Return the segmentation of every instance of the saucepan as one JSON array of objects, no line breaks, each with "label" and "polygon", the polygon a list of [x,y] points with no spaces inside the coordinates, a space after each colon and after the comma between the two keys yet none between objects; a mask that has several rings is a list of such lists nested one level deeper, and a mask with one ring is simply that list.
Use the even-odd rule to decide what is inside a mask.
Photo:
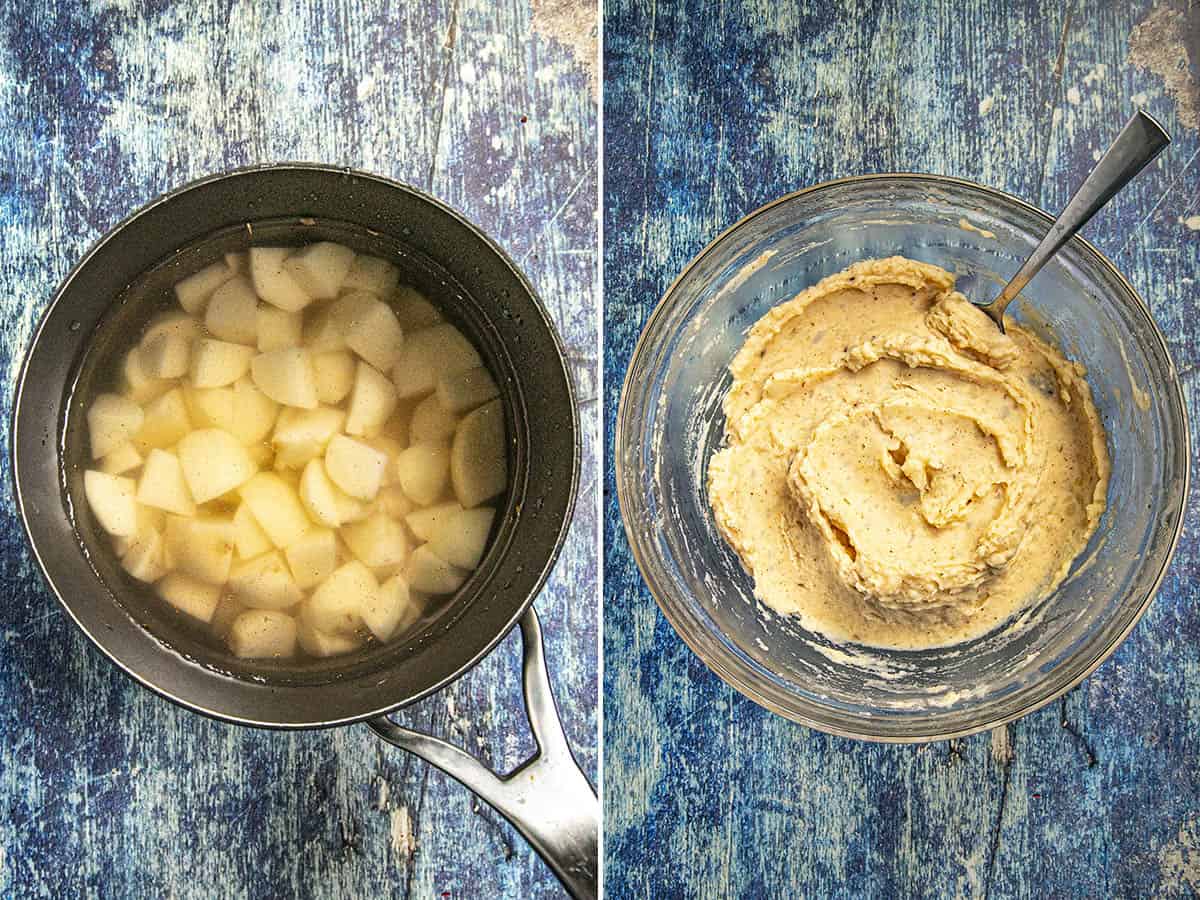
[{"label": "saucepan", "polygon": [[[363,722],[388,742],[420,756],[457,779],[498,810],[526,837],[575,897],[596,897],[599,801],[566,742],[548,680],[540,628],[532,604],[563,544],[572,512],[580,466],[580,433],[571,381],[558,337],[531,285],[497,245],[452,208],[413,188],[375,175],[321,165],[288,163],[239,170],[197,181],[155,200],[118,225],[94,246],[61,284],[31,341],[18,382],[13,425],[13,469],[19,509],[34,554],[58,600],[97,647],[137,682],[187,709],[239,725],[283,729],[325,728]],[[442,300],[444,314],[474,341],[500,388],[507,424],[510,481],[485,559],[455,597],[426,614],[402,639],[322,661],[241,661],[123,572],[80,497],[85,445],[81,409],[115,350],[129,342],[174,282],[249,242],[296,244],[332,239],[394,261],[419,290]],[[519,622],[523,634],[523,694],[537,752],[507,776],[498,776],[461,749],[393,723],[387,715],[444,687],[485,657]]]}]

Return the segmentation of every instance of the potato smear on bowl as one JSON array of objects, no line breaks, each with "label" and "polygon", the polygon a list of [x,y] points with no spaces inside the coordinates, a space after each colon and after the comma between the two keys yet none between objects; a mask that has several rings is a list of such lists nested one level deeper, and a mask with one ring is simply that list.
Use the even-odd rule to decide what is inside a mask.
[{"label": "potato smear on bowl", "polygon": [[94,396],[85,413],[93,463],[82,479],[87,506],[131,577],[154,584],[159,598],[204,625],[237,656],[256,659],[338,655],[399,637],[420,618],[431,598],[457,592],[483,558],[495,521],[495,505],[507,487],[507,440],[499,389],[475,347],[426,297],[401,282],[397,266],[332,242],[298,247],[252,247],[244,254],[230,254],[174,284],[179,309],[155,318],[119,365],[119,389]]}]

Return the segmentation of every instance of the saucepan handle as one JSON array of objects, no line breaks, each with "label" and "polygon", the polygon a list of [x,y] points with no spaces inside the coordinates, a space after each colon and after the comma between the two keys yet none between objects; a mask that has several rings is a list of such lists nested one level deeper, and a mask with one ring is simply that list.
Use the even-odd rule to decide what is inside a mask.
[{"label": "saucepan handle", "polygon": [[539,620],[531,605],[520,621],[523,643],[523,688],[526,711],[538,752],[506,776],[499,776],[466,752],[438,738],[402,727],[383,716],[366,722],[383,740],[417,755],[460,782],[502,814],[537,851],[576,900],[594,900],[598,894],[598,852],[600,813],[598,797],[576,762],[564,734],[549,681]]}]

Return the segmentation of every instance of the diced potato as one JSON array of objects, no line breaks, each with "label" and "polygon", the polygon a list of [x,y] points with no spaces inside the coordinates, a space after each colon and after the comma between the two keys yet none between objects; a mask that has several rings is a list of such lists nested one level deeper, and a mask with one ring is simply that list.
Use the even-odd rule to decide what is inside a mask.
[{"label": "diced potato", "polygon": [[396,266],[384,259],[366,255],[359,255],[354,260],[341,286],[342,291],[362,290],[370,292],[381,298],[389,296],[395,289],[398,282],[399,272]]},{"label": "diced potato", "polygon": [[303,592],[295,580],[281,553],[275,550],[235,565],[230,570],[227,591],[250,609],[282,610],[295,605],[303,599]]},{"label": "diced potato", "polygon": [[406,334],[404,345],[392,375],[401,398],[417,397],[434,391],[439,378],[453,375],[482,365],[482,361],[474,347],[455,326],[443,323]]},{"label": "diced potato", "polygon": [[378,510],[398,520],[402,520],[416,509],[416,506],[397,483],[382,488],[376,498],[375,505]]},{"label": "diced potato", "polygon": [[451,501],[411,512],[405,516],[405,522],[409,529],[418,540],[424,542],[430,541],[441,525],[462,511],[463,507],[459,503]]},{"label": "diced potato", "polygon": [[338,568],[319,586],[315,589],[303,609],[302,614],[313,627],[323,632],[347,634],[355,632],[362,624],[361,610],[366,603],[372,602],[379,586],[372,572],[360,561],[352,561]]},{"label": "diced potato", "polygon": [[220,516],[186,517],[172,515],[167,518],[165,531],[166,549],[178,570],[195,578],[217,585],[223,585],[228,580],[233,554],[233,530],[231,518]]},{"label": "diced potato", "polygon": [[364,442],[386,456],[389,462],[385,468],[382,484],[385,488],[396,483],[397,479],[394,465],[394,461],[405,448],[401,443],[383,433],[367,438]]},{"label": "diced potato", "polygon": [[254,357],[254,348],[244,345],[216,339],[204,338],[195,342],[191,363],[191,382],[195,388],[211,388],[227,386],[235,382],[246,374]]},{"label": "diced potato", "polygon": [[419,505],[428,505],[437,501],[444,491],[449,477],[450,455],[445,446],[429,444],[417,444],[403,451],[396,459],[394,465],[398,481],[407,496]]},{"label": "diced potato", "polygon": [[180,338],[189,343],[200,336],[200,327],[195,317],[181,312],[173,312],[160,315],[154,318],[143,333],[141,340],[143,345],[156,338],[163,335],[170,335]]},{"label": "diced potato", "polygon": [[229,280],[214,292],[208,304],[204,319],[205,325],[210,334],[221,340],[246,345],[254,345],[257,340],[257,320],[258,298],[253,286],[244,276],[238,275]]},{"label": "diced potato", "polygon": [[269,305],[262,305],[257,308],[256,318],[257,326],[257,347],[260,352],[267,352],[278,349],[300,345],[302,336],[303,312],[288,312]]},{"label": "diced potato", "polygon": [[84,474],[84,490],[88,506],[103,530],[111,535],[125,537],[133,536],[137,530],[136,495],[136,484],[132,479],[88,469]]},{"label": "diced potato", "polygon": [[345,351],[346,347],[344,331],[342,322],[348,312],[345,305],[340,300],[314,311],[304,324],[301,343],[315,355]]},{"label": "diced potato", "polygon": [[144,416],[142,408],[132,400],[119,394],[101,393],[94,400],[87,413],[87,419],[93,459],[99,459],[106,456],[119,446],[125,443],[136,434],[143,424]]},{"label": "diced potato", "polygon": [[368,445],[345,435],[336,435],[329,442],[324,459],[326,473],[335,485],[352,497],[363,500],[373,500],[382,483],[384,469],[388,458]]},{"label": "diced potato", "polygon": [[209,624],[212,631],[217,637],[226,640],[233,622],[239,615],[247,610],[246,606],[232,596],[225,594],[219,601]]},{"label": "diced potato", "polygon": [[152,378],[175,378],[183,376],[188,371],[190,356],[190,340],[170,332],[163,332],[143,341],[140,347],[140,363],[145,374]]},{"label": "diced potato", "polygon": [[402,328],[406,334],[435,325],[444,320],[441,312],[423,295],[411,286],[401,285],[396,290],[393,301],[393,305]]},{"label": "diced potato", "polygon": [[403,346],[404,334],[391,308],[372,294],[361,292],[349,295],[338,301],[339,306],[344,304],[354,312],[342,322],[346,345],[363,359],[381,371],[388,372],[392,370]]},{"label": "diced potato", "polygon": [[495,516],[495,511],[487,506],[464,510],[449,517],[437,525],[428,545],[431,550],[441,558],[461,569],[474,570],[482,558]]},{"label": "diced potato", "polygon": [[401,565],[406,559],[408,552],[408,541],[403,528],[399,523],[382,513],[375,513],[359,523],[343,526],[340,535],[356,558],[372,569],[378,569]]},{"label": "diced potato", "polygon": [[158,531],[151,530],[143,534],[139,533],[122,556],[122,567],[133,577],[144,582],[154,582],[163,577],[168,571],[164,549],[164,539]]},{"label": "diced potato", "polygon": [[208,388],[195,388],[186,386],[182,388],[190,419],[195,426],[201,428],[220,428],[228,431],[234,427],[234,394],[231,387]]},{"label": "diced potato", "polygon": [[364,602],[360,613],[365,624],[378,640],[386,641],[409,626],[419,618],[421,611],[411,600],[408,584],[401,575],[394,575],[381,584],[375,595]]},{"label": "diced potato", "polygon": [[300,588],[305,589],[312,587],[324,581],[335,570],[337,563],[337,544],[335,532],[326,528],[312,528],[303,536],[288,547],[286,551],[286,558],[293,577]]},{"label": "diced potato", "polygon": [[295,490],[277,474],[261,472],[242,485],[239,491],[257,522],[276,547],[285,548],[304,534],[310,526],[310,522]]},{"label": "diced potato", "polygon": [[233,384],[233,408],[234,422],[229,430],[245,444],[255,444],[264,440],[274,427],[280,409],[280,405],[260,391],[251,378],[243,377]]},{"label": "diced potato", "polygon": [[460,588],[465,581],[467,574],[435,554],[426,543],[414,550],[410,556],[404,573],[407,584],[413,589],[430,594],[443,595],[452,593]]},{"label": "diced potato", "polygon": [[257,469],[242,443],[233,435],[220,429],[196,429],[180,441],[178,448],[179,459],[193,499],[199,504],[220,496],[242,485],[256,473]]},{"label": "diced potato", "polygon": [[195,503],[188,487],[179,458],[175,454],[153,447],[146,458],[137,488],[137,499],[139,503],[182,516],[191,516],[195,514]]},{"label": "diced potato", "polygon": [[132,442],[126,441],[113,449],[100,460],[101,471],[111,475],[120,475],[142,466],[143,458]]},{"label": "diced potato", "polygon": [[306,464],[300,480],[299,494],[305,509],[314,521],[328,528],[338,528],[342,522],[337,494],[342,493],[327,476],[323,462],[317,458]]},{"label": "diced potato", "polygon": [[246,560],[259,556],[271,550],[273,545],[266,534],[258,523],[248,505],[243,502],[237,508],[232,521],[234,546],[239,559]]},{"label": "diced potato", "polygon": [[141,361],[141,346],[136,346],[127,353],[122,370],[126,394],[136,403],[145,404],[161,396],[175,386],[176,382],[172,379],[156,379],[146,373]]},{"label": "diced potato", "polygon": [[276,450],[273,462],[274,469],[281,474],[300,471],[311,461],[321,456],[323,451],[321,445],[313,441],[302,442],[276,445]]},{"label": "diced potato", "polygon": [[319,406],[312,409],[287,408],[282,411],[277,420],[271,442],[278,444],[298,443],[312,441],[324,447],[334,435],[340,432],[346,419],[346,413],[334,407],[326,406]]},{"label": "diced potato", "polygon": [[155,585],[159,595],[178,610],[205,623],[211,622],[220,600],[222,590],[220,586],[193,578],[182,572],[171,572]]},{"label": "diced potato", "polygon": [[411,443],[409,429],[412,413],[419,400],[408,399],[399,401],[392,415],[384,425],[380,433],[394,440],[402,447],[408,447]]},{"label": "diced potato", "polygon": [[355,253],[350,248],[331,242],[318,242],[306,246],[285,260],[284,269],[309,296],[315,299],[330,299],[336,296],[354,261]]},{"label": "diced potato", "polygon": [[454,435],[460,418],[443,407],[437,395],[433,394],[417,404],[412,413],[409,426],[409,438],[411,444],[431,443],[436,444],[448,443]]},{"label": "diced potato", "polygon": [[372,435],[377,433],[390,416],[397,403],[397,391],[392,382],[378,370],[369,364],[360,361],[357,366],[354,386],[345,423],[346,433],[353,435]]},{"label": "diced potato", "polygon": [[140,451],[145,452],[151,448],[165,448],[173,445],[191,430],[191,424],[184,396],[180,389],[176,388],[149,403],[144,409],[143,423],[133,441]]},{"label": "diced potato", "polygon": [[441,406],[450,412],[461,415],[499,396],[499,389],[489,372],[484,367],[476,367],[454,375],[441,377],[438,382],[436,396]]},{"label": "diced potato", "polygon": [[191,315],[199,315],[203,313],[206,304],[215,290],[226,282],[234,275],[234,271],[223,261],[218,261],[181,280],[174,285],[174,292],[182,308]]},{"label": "diced potato", "polygon": [[358,633],[350,634],[335,634],[321,631],[301,616],[298,626],[298,637],[300,645],[306,653],[315,657],[322,658],[351,652],[362,645],[363,640]]},{"label": "diced potato", "polygon": [[273,466],[275,454],[274,449],[270,444],[259,442],[245,445],[248,453],[258,469],[269,469]]},{"label": "diced potato", "polygon": [[281,404],[308,409],[316,408],[319,402],[311,356],[307,350],[300,348],[284,348],[255,356],[251,363],[251,375],[256,386],[268,397]]},{"label": "diced potato", "polygon": [[336,499],[339,516],[343,525],[360,521],[372,513],[372,504],[351,497],[338,489],[336,495]]},{"label": "diced potato", "polygon": [[254,247],[249,250],[249,267],[254,287],[259,297],[266,302],[286,311],[293,312],[303,309],[313,300],[284,268],[284,262],[291,252],[291,248],[269,247]]},{"label": "diced potato", "polygon": [[249,610],[241,614],[231,623],[226,641],[231,651],[238,658],[285,658],[294,655],[297,639],[297,624],[294,618],[286,613],[268,610]]},{"label": "diced potato", "polygon": [[316,354],[313,358],[313,364],[319,401],[324,404],[338,404],[350,393],[355,379],[356,361],[354,356],[346,351],[335,351]]},{"label": "diced potato", "polygon": [[459,425],[454,437],[450,457],[450,475],[455,494],[464,508],[476,506],[502,493],[507,485],[507,455],[503,409],[499,400],[493,400],[466,416]]}]

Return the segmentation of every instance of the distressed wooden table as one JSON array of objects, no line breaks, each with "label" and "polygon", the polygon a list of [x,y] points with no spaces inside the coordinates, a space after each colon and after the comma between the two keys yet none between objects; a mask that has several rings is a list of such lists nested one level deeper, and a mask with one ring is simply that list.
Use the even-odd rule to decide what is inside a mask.
[{"label": "distressed wooden table", "polygon": [[[610,443],[620,387],[636,336],[669,282],[708,241],[747,212],[786,192],[830,178],[875,171],[920,171],[966,176],[1057,211],[1136,104],[1159,116],[1175,139],[1173,147],[1085,230],[1149,300],[1184,377],[1192,422],[1198,421],[1196,367],[1200,360],[1200,319],[1193,310],[1200,283],[1200,8],[1194,3],[983,2],[720,3],[698,16],[676,0],[607,0],[605,16],[605,422]],[[1093,897],[1196,896],[1200,891],[1200,617],[1196,579],[1200,547],[1193,514],[1164,588],[1141,623],[1108,663],[1062,700],[994,734],[926,746],[872,745],[826,736],[767,713],[717,679],[676,636],[643,586],[622,533],[610,469],[605,485],[605,708],[606,878],[611,897]]]},{"label": "distressed wooden table", "polygon": [[[202,175],[254,162],[302,159],[349,165],[414,183],[461,209],[515,256],[542,295],[566,342],[586,427],[582,485],[570,541],[537,604],[545,629],[554,685],[573,747],[594,781],[597,763],[596,462],[596,102],[578,29],[588,24],[518,0],[500,5],[483,0],[168,4],[155,1],[37,4],[0,2],[0,366],[6,386],[0,401],[0,436],[6,443],[13,385],[26,343],[56,284],[94,239],[157,193]],[[0,483],[0,897],[555,897],[563,894],[547,868],[504,821],[457,784],[357,727],[290,735],[226,726],[183,711],[135,686],[85,641],[50,595],[27,553],[7,476]],[[491,657],[451,687],[398,717],[451,739],[503,771],[532,750],[519,695],[519,635],[513,634]]]}]

